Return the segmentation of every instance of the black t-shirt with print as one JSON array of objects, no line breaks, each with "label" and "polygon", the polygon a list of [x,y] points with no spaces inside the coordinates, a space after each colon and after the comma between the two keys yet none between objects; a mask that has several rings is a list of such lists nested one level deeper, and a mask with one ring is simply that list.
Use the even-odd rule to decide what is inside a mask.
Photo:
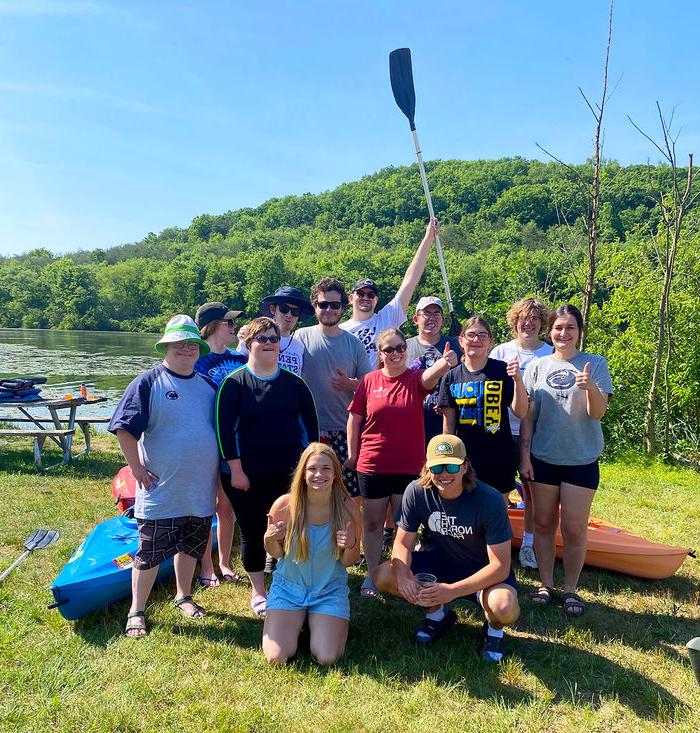
[{"label": "black t-shirt with print", "polygon": [[489,483],[502,492],[513,490],[517,465],[508,416],[508,409],[514,397],[514,381],[508,374],[504,362],[489,358],[483,369],[477,372],[470,372],[462,362],[449,371],[441,380],[439,406],[456,409],[456,434],[464,441],[469,459],[480,480]]}]

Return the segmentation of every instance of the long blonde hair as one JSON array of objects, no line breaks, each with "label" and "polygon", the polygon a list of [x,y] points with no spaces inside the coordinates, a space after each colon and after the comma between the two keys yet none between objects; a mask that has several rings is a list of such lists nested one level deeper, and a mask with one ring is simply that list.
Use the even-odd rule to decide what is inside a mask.
[{"label": "long blonde hair", "polygon": [[313,456],[323,455],[329,458],[333,467],[333,480],[330,499],[331,507],[330,527],[331,539],[334,549],[334,555],[337,560],[341,556],[336,541],[337,532],[344,529],[347,521],[351,518],[345,507],[349,494],[343,482],[341,465],[333,449],[328,445],[318,442],[311,442],[302,453],[293,475],[289,491],[289,518],[284,545],[285,554],[297,562],[305,562],[309,556],[309,547],[306,515],[307,501],[307,488],[305,473],[308,462]]}]

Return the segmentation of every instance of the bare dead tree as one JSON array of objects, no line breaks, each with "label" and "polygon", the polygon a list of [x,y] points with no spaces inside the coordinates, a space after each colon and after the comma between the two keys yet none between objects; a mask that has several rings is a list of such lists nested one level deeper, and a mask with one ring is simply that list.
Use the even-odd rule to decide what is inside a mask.
[{"label": "bare dead tree", "polygon": [[589,329],[590,315],[594,292],[596,271],[596,256],[598,236],[601,190],[601,179],[603,136],[603,120],[608,94],[608,70],[612,36],[614,0],[611,0],[609,12],[608,33],[603,71],[603,83],[600,101],[592,104],[582,89],[578,87],[579,91],[595,120],[595,126],[593,156],[593,177],[591,182],[586,180],[579,171],[564,163],[538,144],[539,148],[574,174],[579,185],[584,191],[589,205],[585,221],[587,233],[587,270],[586,279],[582,289],[583,297],[582,309],[583,323],[583,331],[581,339],[581,349],[585,350]]},{"label": "bare dead tree", "polygon": [[673,334],[671,328],[672,289],[677,253],[682,240],[684,217],[700,202],[700,189],[694,191],[694,177],[693,154],[688,154],[688,164],[684,184],[677,165],[676,148],[677,136],[673,137],[671,130],[673,116],[667,121],[657,100],[656,105],[660,123],[662,140],[659,144],[628,117],[634,128],[659,151],[671,168],[671,191],[660,193],[657,199],[661,220],[661,232],[654,242],[660,255],[659,259],[663,277],[662,291],[658,309],[658,321],[653,371],[646,404],[644,434],[645,451],[649,454],[657,452],[656,417],[660,377],[663,368],[665,383],[664,438],[665,451],[668,451],[670,403],[671,396],[668,378],[670,360],[673,347]]}]

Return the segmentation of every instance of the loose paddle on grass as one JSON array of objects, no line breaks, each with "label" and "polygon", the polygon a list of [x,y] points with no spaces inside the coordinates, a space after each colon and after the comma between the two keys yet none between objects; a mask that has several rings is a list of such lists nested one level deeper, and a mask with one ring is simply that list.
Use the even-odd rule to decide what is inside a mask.
[{"label": "loose paddle on grass", "polygon": [[58,530],[48,529],[38,529],[33,532],[24,544],[25,550],[0,576],[0,583],[10,574],[10,572],[15,568],[35,550],[47,548],[55,543],[60,536]]},{"label": "loose paddle on grass", "polygon": [[[401,110],[408,119],[413,139],[422,183],[430,217],[434,219],[434,212],[432,200],[416,130],[415,121],[415,92],[412,71],[412,66],[410,48],[400,48],[391,52],[389,56],[389,65],[391,85],[395,100]],[[439,235],[434,238],[450,316],[450,335],[459,335],[461,327],[455,315],[444,259],[442,247]]]}]

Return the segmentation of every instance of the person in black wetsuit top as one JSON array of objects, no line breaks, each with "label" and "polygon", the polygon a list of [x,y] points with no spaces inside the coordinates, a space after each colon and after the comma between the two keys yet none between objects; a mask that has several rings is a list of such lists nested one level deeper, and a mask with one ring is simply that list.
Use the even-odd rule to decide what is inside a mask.
[{"label": "person in black wetsuit top", "polygon": [[235,511],[241,532],[241,559],[252,585],[251,608],[259,616],[265,615],[266,591],[264,581],[265,552],[263,539],[267,526],[267,513],[275,500],[287,491],[292,473],[304,448],[319,437],[317,416],[312,393],[301,378],[279,367],[279,328],[270,318],[260,317],[247,324],[246,343],[250,356],[246,366],[230,374],[223,380],[217,397],[216,420],[220,451],[227,464],[229,473],[222,473],[222,485]]}]

